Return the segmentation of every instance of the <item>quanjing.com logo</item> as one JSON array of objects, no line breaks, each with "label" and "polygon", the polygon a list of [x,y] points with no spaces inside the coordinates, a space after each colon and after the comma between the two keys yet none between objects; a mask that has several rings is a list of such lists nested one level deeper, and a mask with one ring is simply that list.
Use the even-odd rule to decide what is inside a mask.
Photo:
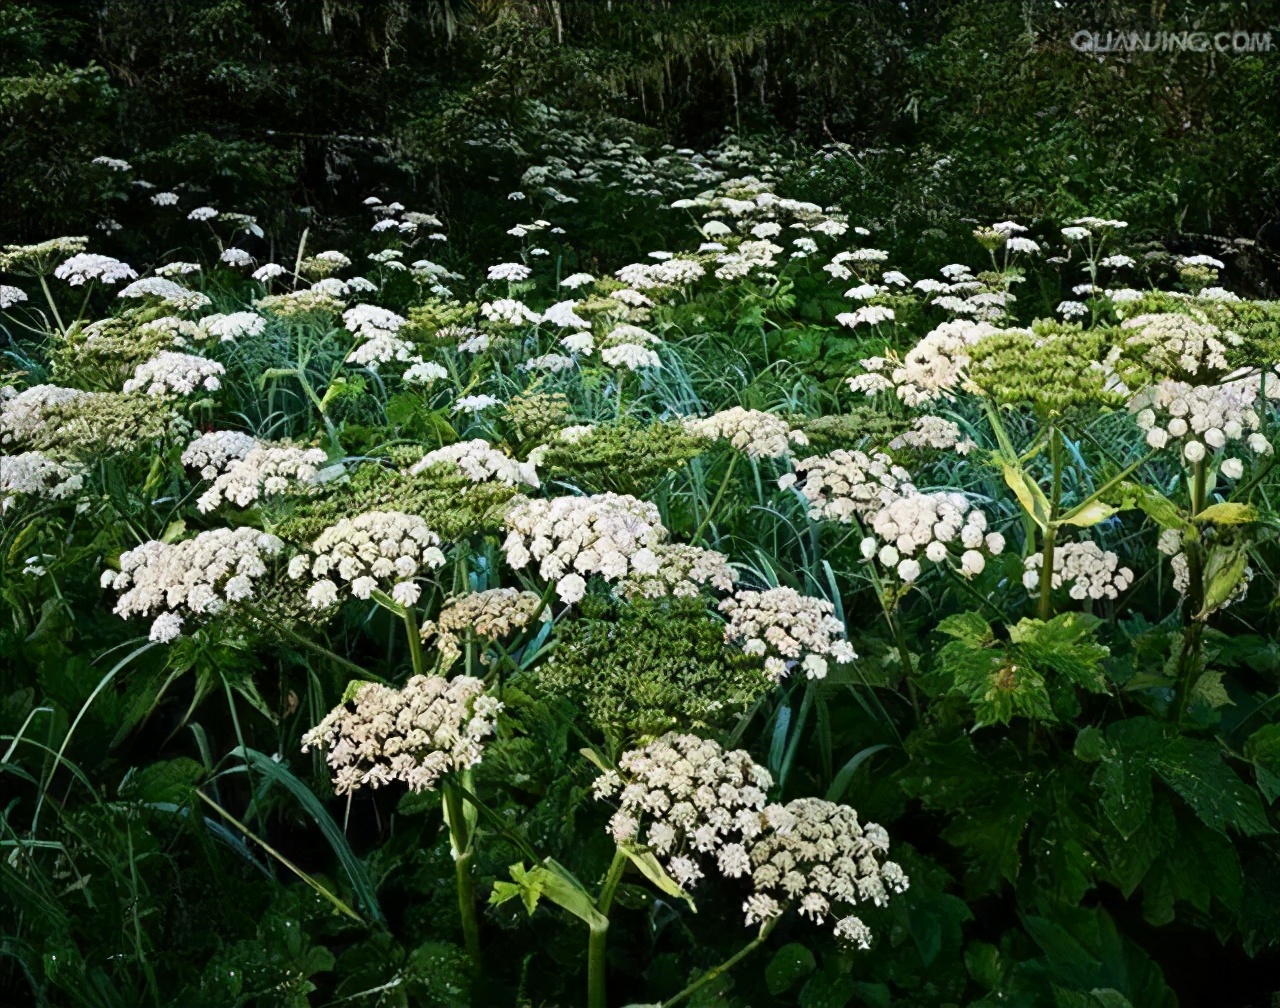
[{"label": "quanjing.com logo", "polygon": [[1142,52],[1188,52],[1251,53],[1272,51],[1272,36],[1270,32],[1252,32],[1241,30],[1210,32],[1194,31],[1172,32],[1167,31],[1145,32],[1115,30],[1103,32],[1082,30],[1072,35],[1071,44],[1076,51],[1101,55],[1113,53]]}]

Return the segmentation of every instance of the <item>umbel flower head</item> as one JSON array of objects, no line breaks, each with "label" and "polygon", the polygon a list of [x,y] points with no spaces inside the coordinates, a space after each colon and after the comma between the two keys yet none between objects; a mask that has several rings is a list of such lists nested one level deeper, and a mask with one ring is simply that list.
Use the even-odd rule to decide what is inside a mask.
[{"label": "umbel flower head", "polygon": [[280,494],[293,487],[309,485],[316,479],[319,467],[327,460],[326,451],[316,448],[307,449],[289,445],[280,445],[258,441],[243,457],[226,459],[224,471],[215,478],[212,486],[202,494],[196,505],[201,512],[214,511],[225,499],[243,509],[263,497]]},{"label": "umbel flower head", "polygon": [[853,661],[858,656],[844,637],[845,625],[833,615],[834,605],[827,600],[805,596],[788,587],[778,587],[761,592],[742,589],[720,603],[720,611],[729,614],[724,636],[728,643],[739,643],[745,654],[764,657],[765,670],[775,682],[781,681],[797,663],[810,679],[824,678],[828,673],[829,659],[841,664]]},{"label": "umbel flower head", "polygon": [[606,493],[583,497],[561,497],[548,500],[517,498],[506,513],[505,525],[509,532],[504,544],[508,564],[518,570],[537,560],[541,578],[556,582],[556,593],[569,605],[584,597],[587,576],[598,575],[608,581],[618,581],[632,572],[653,573],[660,567],[653,549],[667,537],[655,505],[628,495]]},{"label": "umbel flower head", "polygon": [[690,418],[685,421],[685,427],[691,434],[709,441],[724,440],[753,459],[776,458],[789,454],[792,446],[805,446],[809,441],[804,432],[793,428],[783,419],[767,412],[734,407],[705,418]]},{"label": "umbel flower head", "polygon": [[375,591],[387,592],[396,604],[407,607],[417,603],[421,590],[414,580],[421,570],[442,567],[446,560],[438,545],[440,540],[421,517],[394,511],[370,511],[351,518],[345,518],[324,530],[312,545],[313,558],[301,554],[290,561],[288,573],[294,579],[310,576],[316,578],[307,591],[308,602],[316,609],[326,608],[338,600],[339,588],[334,579],[346,584],[351,594],[360,599],[369,599]]},{"label": "umbel flower head", "polygon": [[84,473],[83,467],[73,464],[63,464],[37,451],[31,451],[12,456],[0,455],[0,512],[6,511],[23,495],[59,500],[76,494],[83,487]]},{"label": "umbel flower head", "polygon": [[268,573],[266,560],[278,554],[284,546],[279,538],[252,528],[216,529],[199,533],[195,538],[172,544],[152,540],[120,555],[120,571],[104,571],[100,583],[121,593],[114,610],[122,618],[159,612],[151,627],[150,638],[155,641],[168,641],[180,635],[185,615],[216,615],[230,605],[251,597],[256,591],[255,581]]},{"label": "umbel flower head", "polygon": [[404,781],[412,791],[434,790],[444,774],[464,770],[481,762],[485,738],[493,734],[496,717],[503,704],[487,694],[482,680],[464,676],[448,680],[441,677],[415,675],[399,690],[376,683],[361,684],[349,701],[341,704],[302,737],[302,751],[317,747],[327,749],[326,761],[334,772],[333,784],[339,796],[363,786],[374,788],[396,781]]},{"label": "umbel flower head", "polygon": [[643,747],[622,754],[616,771],[607,771],[596,779],[594,787],[597,800],[619,795],[619,806],[607,828],[616,843],[642,843],[663,859],[669,873],[683,889],[693,886],[703,874],[696,855],[715,853],[730,837],[753,836],[761,829],[759,812],[765,805],[767,789],[772,786],[772,776],[743,750],[724,751],[718,743],[691,735],[671,732]]},{"label": "umbel flower head", "polygon": [[813,521],[826,520],[849,524],[855,516],[864,517],[877,511],[903,495],[916,492],[910,474],[882,452],[865,453],[861,451],[838,449],[827,455],[810,456],[794,463],[795,473],[786,474],[779,479],[779,487],[784,490],[794,486],[809,503],[809,516]]},{"label": "umbel flower head", "polygon": [[[718,855],[722,872],[732,876],[749,874],[754,891],[742,905],[748,925],[781,915],[789,905],[818,925],[837,915],[837,907],[869,903],[883,907],[891,892],[904,892],[909,880],[896,863],[883,860],[889,849],[889,833],[876,823],[861,824],[855,809],[816,798],[801,798],[784,805],[768,805],[760,815],[764,827],[753,837],[745,837],[743,843],[726,845]],[[859,917],[851,914],[836,918],[833,930],[838,939],[869,949],[871,933]]]}]

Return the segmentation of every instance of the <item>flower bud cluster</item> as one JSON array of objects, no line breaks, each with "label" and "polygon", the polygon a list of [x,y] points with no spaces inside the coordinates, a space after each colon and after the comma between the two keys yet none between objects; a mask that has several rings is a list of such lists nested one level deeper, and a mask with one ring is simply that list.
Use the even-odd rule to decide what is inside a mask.
[{"label": "flower bud cluster", "polygon": [[444,774],[466,770],[481,762],[485,738],[493,734],[501,702],[487,695],[482,680],[464,676],[448,680],[438,676],[414,676],[399,690],[376,683],[364,683],[349,702],[338,706],[302,737],[302,749],[327,748],[326,761],[334,773],[333,783],[337,794],[347,794],[363,786],[374,788],[401,780],[413,791],[434,790]]},{"label": "flower bud cluster", "polygon": [[368,600],[374,591],[388,591],[395,604],[408,607],[416,603],[422,589],[413,581],[423,568],[439,568],[446,560],[438,545],[440,540],[421,517],[394,511],[370,511],[351,518],[344,518],[324,530],[311,546],[314,556],[298,555],[289,562],[289,577],[296,579],[309,575],[316,579],[308,589],[307,599],[314,608],[324,609],[338,600],[339,590],[333,579],[346,583],[353,596]]},{"label": "flower bud cluster", "polygon": [[427,453],[410,468],[410,475],[417,475],[434,465],[454,465],[474,482],[500,481],[512,485],[521,484],[533,487],[539,486],[535,458],[525,462],[519,462],[496,449],[483,439],[475,439],[455,443]]},{"label": "flower bud cluster", "polygon": [[[1070,584],[1069,594],[1072,599],[1114,599],[1132,584],[1134,575],[1131,569],[1118,566],[1119,558],[1114,552],[1104,551],[1093,541],[1059,543],[1054,551],[1052,582],[1053,589],[1059,589],[1065,584]],[[1043,554],[1035,553],[1025,558],[1024,586],[1031,591],[1038,590],[1043,564]]]},{"label": "flower bud cluster", "polygon": [[121,593],[114,610],[121,618],[161,610],[151,626],[150,637],[153,641],[170,641],[181,633],[185,614],[212,615],[255,594],[255,582],[269,571],[265,560],[280,553],[284,545],[278,537],[247,527],[233,529],[223,528],[201,532],[192,539],[170,544],[152,540],[120,555],[120,571],[104,571],[100,583]]},{"label": "flower bud cluster", "polygon": [[616,771],[607,771],[594,782],[597,800],[619,795],[619,807],[609,822],[609,832],[616,843],[642,843],[663,859],[668,872],[682,888],[692,887],[703,874],[696,855],[715,853],[730,836],[755,836],[760,830],[760,813],[766,802],[766,791],[773,783],[771,775],[743,750],[726,751],[713,741],[671,732],[641,748],[622,754]]},{"label": "flower bud cluster", "polygon": [[729,616],[725,631],[726,642],[740,644],[744,653],[753,656],[763,656],[765,671],[774,682],[782,681],[797,663],[811,680],[827,676],[830,660],[843,664],[853,661],[857,656],[845,636],[845,625],[834,616],[834,605],[828,600],[806,596],[788,587],[778,587],[762,591],[740,590],[720,603],[719,610]]},{"label": "flower bud cluster", "polygon": [[217,391],[221,386],[220,376],[225,374],[225,367],[221,363],[199,356],[172,351],[163,351],[136,367],[133,377],[123,384],[124,393],[143,391],[152,396],[179,395],[189,395],[202,388],[208,391]]},{"label": "flower bud cluster", "polygon": [[[443,668],[447,668],[462,654],[460,646],[468,632],[481,642],[496,640],[528,625],[541,606],[543,623],[552,617],[549,608],[542,607],[541,598],[536,593],[509,588],[498,588],[452,597],[445,602],[435,620],[423,623],[420,633],[424,642],[436,635]],[[481,661],[486,662],[488,657],[481,655]]]},{"label": "flower bud cluster", "polygon": [[585,576],[596,574],[608,581],[619,581],[631,573],[654,572],[656,559],[653,549],[667,538],[655,505],[628,495],[606,493],[582,497],[559,497],[548,500],[517,498],[508,510],[504,521],[509,533],[503,545],[508,563],[517,571],[533,561],[538,561],[540,577],[555,582],[558,596],[569,605],[584,597],[586,585]]},{"label": "flower bud cluster", "polygon": [[706,418],[689,418],[684,421],[685,429],[691,434],[710,441],[727,440],[735,448],[753,459],[782,457],[789,454],[792,445],[805,446],[810,442],[803,431],[791,427],[786,421],[775,415],[762,411],[733,407]]},{"label": "flower bud cluster", "polygon": [[1228,370],[1228,347],[1241,345],[1242,338],[1233,332],[1224,332],[1214,325],[1183,313],[1167,312],[1135,316],[1122,322],[1121,329],[1134,331],[1125,340],[1125,346],[1138,356],[1145,365],[1162,374],[1179,379],[1205,378]]}]

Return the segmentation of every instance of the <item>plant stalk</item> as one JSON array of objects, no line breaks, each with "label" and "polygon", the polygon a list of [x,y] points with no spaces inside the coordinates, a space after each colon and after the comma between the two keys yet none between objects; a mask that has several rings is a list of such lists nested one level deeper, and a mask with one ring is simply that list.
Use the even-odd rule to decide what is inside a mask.
[{"label": "plant stalk", "polygon": [[695,993],[709,983],[727,972],[748,956],[765,941],[781,917],[772,917],[762,925],[756,937],[733,956],[709,970],[680,992],[663,1003],[661,1008],[672,1008]]},{"label": "plant stalk", "polygon": [[474,975],[479,975],[482,968],[478,921],[475,906],[475,888],[471,870],[473,857],[462,798],[450,781],[445,781],[442,786],[452,847],[455,861],[455,873],[458,904],[465,945]]},{"label": "plant stalk", "polygon": [[699,537],[709,524],[720,504],[728,487],[739,457],[736,452],[732,457],[723,477],[719,488],[707,512],[691,538],[689,542],[696,542]]},{"label": "plant stalk", "polygon": [[607,1008],[607,987],[606,980],[607,964],[608,912],[626,865],[626,856],[620,848],[616,848],[596,903],[596,908],[604,918],[604,923],[590,928],[588,942],[588,1008]]}]

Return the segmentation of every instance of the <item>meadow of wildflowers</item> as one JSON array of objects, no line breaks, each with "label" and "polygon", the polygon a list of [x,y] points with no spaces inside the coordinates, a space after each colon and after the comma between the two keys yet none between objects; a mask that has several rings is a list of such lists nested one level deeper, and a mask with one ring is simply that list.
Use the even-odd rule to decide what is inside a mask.
[{"label": "meadow of wildflowers", "polygon": [[[856,156],[838,144],[807,153],[734,133],[709,148],[677,147],[605,120],[532,102],[515,177],[492,180],[502,224],[460,249],[454,216],[422,191],[380,185],[349,200],[343,227],[270,221],[204,200],[201,178],[159,183],[111,149],[95,159],[122,186],[135,227],[164,233],[144,259],[122,260],[111,229],[0,246],[0,759],[5,799],[0,805],[0,1002],[45,1005],[909,1006],[1167,1008],[1180,1004],[1264,1005],[1280,994],[1280,650],[1276,609],[1280,304],[1237,280],[1253,239],[1143,235],[1111,210],[970,221],[946,238],[963,256],[897,261],[901,237],[859,211],[858,195],[814,201],[812,176]],[[615,227],[639,220],[628,257],[583,224],[607,204]],[[475,131],[477,145],[503,143],[498,121]]]}]

